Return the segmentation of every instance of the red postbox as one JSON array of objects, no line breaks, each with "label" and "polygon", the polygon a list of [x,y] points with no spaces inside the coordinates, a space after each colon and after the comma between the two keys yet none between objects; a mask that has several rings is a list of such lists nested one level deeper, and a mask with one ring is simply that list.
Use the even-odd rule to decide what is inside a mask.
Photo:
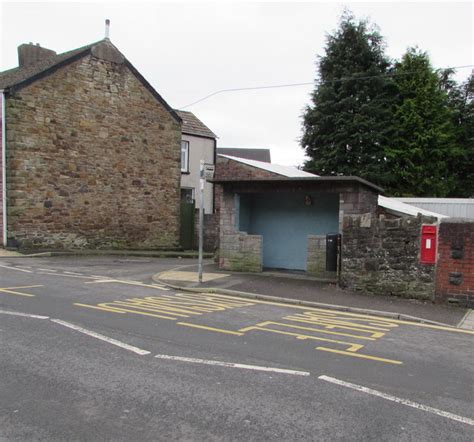
[{"label": "red postbox", "polygon": [[421,247],[420,262],[426,264],[432,264],[436,263],[436,253],[437,231],[437,226],[433,225],[423,225],[421,233]]}]

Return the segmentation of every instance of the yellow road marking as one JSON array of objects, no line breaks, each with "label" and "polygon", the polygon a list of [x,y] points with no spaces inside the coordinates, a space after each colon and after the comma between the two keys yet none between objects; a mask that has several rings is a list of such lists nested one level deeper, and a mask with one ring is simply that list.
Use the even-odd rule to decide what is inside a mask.
[{"label": "yellow road marking", "polygon": [[[113,304],[118,306],[118,308],[122,308],[122,306],[132,308],[137,308],[142,310],[160,313],[169,314],[174,316],[185,317],[189,317],[189,315],[200,315],[200,313],[194,312],[188,312],[184,310],[170,307],[162,306],[156,306],[144,303],[139,303],[123,301],[114,301]],[[187,312],[185,313],[177,313],[179,312]]]},{"label": "yellow road marking", "polygon": [[[290,317],[284,317],[283,319],[285,320],[308,324],[319,325],[328,330],[340,329],[365,332],[370,334],[373,339],[384,337],[385,333],[377,331],[368,330],[364,328],[360,327],[351,327],[339,325],[325,324],[324,322],[316,321],[304,320],[296,318]],[[348,336],[357,336],[359,335],[354,335],[346,334]],[[345,334],[335,332],[330,333],[335,333],[343,335]],[[385,330],[387,332],[391,330]]]},{"label": "yellow road marking", "polygon": [[35,297],[36,295],[24,293],[16,291],[16,289],[32,288],[39,287],[44,287],[41,285],[31,285],[27,286],[11,287],[4,288],[0,288],[0,292],[10,294],[27,297]]},{"label": "yellow road marking", "polygon": [[278,330],[263,327],[255,326],[251,326],[253,327],[248,327],[244,329],[238,330],[244,332],[253,330],[257,330],[266,331],[274,333],[287,335],[294,336],[298,339],[304,340],[309,339],[340,344],[343,345],[348,346],[347,351],[354,352],[364,347],[362,344],[358,344],[342,341],[326,338],[304,335],[297,333]]},{"label": "yellow road marking", "polygon": [[228,334],[240,336],[242,336],[244,333],[217,328],[200,325],[188,323],[180,322],[176,323],[179,325],[201,329]]},{"label": "yellow road marking", "polygon": [[167,288],[162,286],[156,285],[147,284],[136,281],[131,281],[112,279],[105,279],[99,280],[95,279],[97,280],[87,282],[84,284],[91,284],[112,283],[116,283],[136,286],[143,287],[153,288],[159,290],[168,291],[171,290]]},{"label": "yellow road marking", "polygon": [[[374,326],[372,322],[368,322],[367,320],[358,318],[350,318],[352,322],[351,322],[345,318],[340,318],[335,315],[328,315],[321,313],[313,312],[305,312],[301,314],[297,313],[291,316],[286,316],[284,319],[293,321],[311,323],[323,324],[327,327],[332,328],[340,326],[349,327],[354,329],[373,330],[386,332],[390,331],[390,328],[398,327],[398,324],[390,324],[386,323]],[[364,324],[356,321],[364,321],[371,325]],[[379,326],[383,324],[383,327]]]},{"label": "yellow road marking", "polygon": [[[279,325],[285,327],[293,328],[321,333],[336,335],[354,338],[359,339],[369,340],[373,341],[377,338],[344,333],[340,333],[318,329],[290,324],[276,322],[270,321],[265,321],[267,322],[260,323],[255,326],[248,327],[238,330],[242,332],[248,331],[256,327],[264,327],[268,325]],[[306,339],[306,336],[309,338],[313,338],[308,335],[302,335],[300,336],[304,336],[299,339]]]},{"label": "yellow road marking", "polygon": [[355,357],[365,359],[373,360],[388,363],[399,365],[403,364],[403,362],[401,361],[394,360],[377,357],[373,356],[365,355],[357,353],[353,353],[346,351],[339,350],[323,347],[316,347],[317,351],[318,350],[335,353],[337,354]]},{"label": "yellow road marking", "polygon": [[[93,306],[85,304],[73,304],[78,306],[98,309],[115,313],[120,312],[126,312],[166,319],[175,320],[179,317],[189,318],[192,315],[200,315],[217,311],[222,311],[239,307],[255,305],[247,301],[223,299],[212,295],[201,295],[177,293],[175,296],[164,295],[141,298],[134,298],[103,303]],[[156,314],[161,313],[162,315]]]},{"label": "yellow road marking", "polygon": [[[325,309],[313,307],[309,307],[282,303],[279,302],[251,299],[251,302],[257,304],[262,304],[278,306],[301,310],[322,312],[327,314],[330,313],[340,316],[348,316],[352,318],[358,318],[369,319],[380,323],[382,322],[398,324],[404,324],[413,326],[433,329],[438,330],[442,330],[460,333],[470,334],[474,334],[474,330],[460,329],[448,326],[441,326],[429,324],[413,322],[404,320],[400,320],[389,318],[384,319],[384,318],[362,314]],[[229,299],[243,299],[238,297],[227,295],[218,295],[214,294],[213,296],[217,296]]]},{"label": "yellow road marking", "polygon": [[149,313],[141,312],[127,309],[120,307],[121,308],[108,307],[107,303],[99,304],[96,306],[88,305],[86,304],[74,303],[74,305],[87,308],[103,310],[115,313],[130,313],[148,316],[163,319],[174,320],[178,320],[176,318]]},{"label": "yellow road marking", "polygon": [[[177,281],[194,282],[198,282],[198,276],[197,272],[175,271],[168,271],[160,274],[160,279]],[[203,281],[206,282],[224,278],[230,276],[229,274],[213,273],[204,272],[203,277]]]}]

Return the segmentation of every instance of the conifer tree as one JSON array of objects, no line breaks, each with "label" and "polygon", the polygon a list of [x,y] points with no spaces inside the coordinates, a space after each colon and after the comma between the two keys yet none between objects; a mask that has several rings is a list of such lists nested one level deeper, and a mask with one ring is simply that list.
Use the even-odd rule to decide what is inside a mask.
[{"label": "conifer tree", "polygon": [[400,62],[396,63],[393,77],[398,89],[394,117],[396,136],[390,149],[386,151],[388,163],[397,179],[397,184],[392,194],[406,196],[422,196],[443,197],[451,194],[457,186],[457,176],[454,170],[456,163],[462,159],[462,148],[457,142],[452,108],[440,74],[433,69],[427,54],[411,47],[405,54]]},{"label": "conifer tree", "polygon": [[327,36],[325,55],[319,58],[318,66],[319,76],[312,97],[312,104],[307,107],[303,116],[303,133],[301,144],[309,158],[304,167],[307,171],[322,175],[356,175],[382,186],[391,188],[396,180],[388,165],[385,151],[393,139],[392,111],[395,93],[394,83],[389,74],[390,62],[384,52],[384,40],[377,30],[365,20],[357,21],[352,14],[346,12],[342,17],[338,28],[334,33]]},{"label": "conifer tree", "polygon": [[451,173],[456,177],[456,186],[448,196],[455,197],[474,197],[474,73],[472,73],[466,81],[459,85],[450,77],[455,72],[452,70],[445,70],[442,74],[442,83],[443,89],[447,92],[452,113],[457,146],[461,149],[461,153],[460,157],[454,159],[454,164],[450,166]]}]

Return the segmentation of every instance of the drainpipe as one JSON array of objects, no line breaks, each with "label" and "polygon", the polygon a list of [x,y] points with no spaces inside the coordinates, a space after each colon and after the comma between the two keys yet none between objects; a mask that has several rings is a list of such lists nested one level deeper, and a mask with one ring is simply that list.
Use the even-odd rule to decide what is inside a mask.
[{"label": "drainpipe", "polygon": [[1,95],[2,107],[1,113],[2,129],[1,151],[2,155],[2,206],[3,226],[3,230],[2,234],[3,238],[3,247],[5,248],[7,245],[7,204],[6,197],[7,193],[6,188],[7,188],[6,175],[6,113],[5,92],[4,90],[0,90]]}]

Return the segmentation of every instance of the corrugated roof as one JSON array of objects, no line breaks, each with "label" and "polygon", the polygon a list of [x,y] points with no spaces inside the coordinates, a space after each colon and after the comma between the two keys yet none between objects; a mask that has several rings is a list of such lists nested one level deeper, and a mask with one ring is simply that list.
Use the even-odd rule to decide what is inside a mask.
[{"label": "corrugated roof", "polygon": [[227,155],[240,158],[244,158],[252,160],[260,161],[268,163],[271,163],[270,149],[262,148],[224,148],[220,147],[222,148],[217,148],[217,154]]},{"label": "corrugated roof", "polygon": [[451,217],[457,217],[474,219],[474,198],[421,198],[412,197],[408,198],[394,198],[397,200],[419,208],[436,212]]},{"label": "corrugated roof", "polygon": [[283,176],[291,178],[312,177],[317,177],[319,176],[298,169],[294,167],[274,164],[269,163],[265,162],[236,157],[228,155],[218,154],[218,156],[226,158],[248,165],[274,173]]},{"label": "corrugated roof", "polygon": [[175,110],[175,111],[179,116],[182,120],[182,134],[194,135],[214,139],[218,137],[201,121],[191,112],[187,111]]},{"label": "corrugated roof", "polygon": [[447,218],[447,216],[442,214],[419,208],[413,206],[400,201],[394,198],[384,197],[386,196],[378,195],[378,205],[388,210],[399,213],[403,214],[407,214],[413,216],[417,216],[420,212],[422,215],[435,217],[439,219],[443,218]]}]

